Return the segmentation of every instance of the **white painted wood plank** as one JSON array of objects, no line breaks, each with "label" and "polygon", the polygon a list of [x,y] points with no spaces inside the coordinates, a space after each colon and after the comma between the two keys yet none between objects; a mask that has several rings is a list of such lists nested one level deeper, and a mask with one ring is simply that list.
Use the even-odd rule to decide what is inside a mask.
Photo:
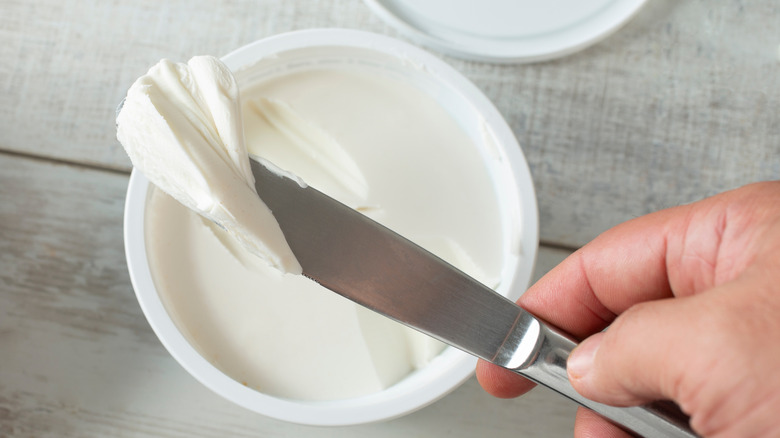
[{"label": "white painted wood plank", "polygon": [[210,54],[220,56],[260,38],[296,29],[323,27],[360,27],[380,31],[384,29],[361,2],[352,0],[296,1],[265,0],[216,4],[210,1],[166,1],[142,0],[114,2],[98,2],[39,0],[34,2],[18,1],[6,2],[0,15],[0,58],[5,60],[0,66],[0,83],[4,91],[0,95],[0,148],[129,170],[130,163],[115,139],[115,109],[134,80],[163,57],[183,62],[195,55]]},{"label": "white painted wood plank", "polygon": [[[650,0],[640,14],[612,37],[581,53],[559,60],[533,65],[501,66],[447,59],[487,93],[515,130],[530,164],[539,195],[542,240],[577,247],[614,224],[654,210],[690,201],[755,180],[780,178],[780,126],[777,116],[780,105],[780,38],[780,5],[774,0],[689,0]],[[222,54],[262,37],[294,29],[318,27],[347,27],[394,34],[358,0],[288,1],[263,0],[216,5],[212,2],[129,0],[118,2],[94,2],[40,0],[4,2],[0,22],[0,149],[128,170],[129,163],[114,138],[114,110],[130,83],[161,57],[184,60],[195,54]]]},{"label": "white painted wood plank", "polygon": [[539,197],[542,240],[578,247],[613,225],[659,209],[689,202],[754,181],[780,178],[780,60],[778,54],[780,27],[780,5],[773,1],[704,1],[650,0],[638,16],[606,41],[573,56],[551,62],[526,66],[489,66],[473,63],[459,64],[461,70],[485,90],[513,127],[529,161]]},{"label": "white painted wood plank", "polygon": [[[486,435],[497,437],[568,437],[572,434],[574,405],[543,389],[516,400],[496,400],[483,392],[474,379],[440,401],[412,415],[384,423],[345,428],[318,428],[289,424],[256,415],[221,399],[198,383],[167,354],[147,324],[134,297],[125,266],[122,241],[122,214],[127,175],[88,169],[0,154],[0,436],[71,437],[107,436],[126,437],[218,437],[229,436],[362,437],[437,436],[470,437]],[[568,251],[542,249],[536,272],[545,271],[565,257]]]}]

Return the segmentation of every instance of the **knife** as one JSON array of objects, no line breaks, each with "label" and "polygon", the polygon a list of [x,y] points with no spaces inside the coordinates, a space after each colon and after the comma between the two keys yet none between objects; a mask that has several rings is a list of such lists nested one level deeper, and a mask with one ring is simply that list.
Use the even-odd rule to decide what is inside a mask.
[{"label": "knife", "polygon": [[307,186],[252,158],[250,162],[259,198],[271,209],[290,247],[303,269],[303,275],[325,287],[361,305],[473,355],[510,370],[547,387],[596,412],[628,430],[646,437],[697,437],[689,425],[689,419],[671,402],[661,401],[642,406],[622,408],[600,404],[583,397],[573,389],[567,377],[566,360],[577,343],[569,336],[538,319],[514,303],[398,234],[311,187]]}]

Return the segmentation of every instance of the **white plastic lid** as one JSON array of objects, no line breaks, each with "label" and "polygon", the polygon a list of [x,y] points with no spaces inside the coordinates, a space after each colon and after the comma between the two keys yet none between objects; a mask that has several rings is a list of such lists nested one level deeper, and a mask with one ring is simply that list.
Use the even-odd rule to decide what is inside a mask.
[{"label": "white plastic lid", "polygon": [[471,60],[502,63],[526,63],[561,57],[583,49],[599,41],[618,29],[637,13],[646,0],[402,0],[363,0],[383,20],[417,43],[449,55]]}]

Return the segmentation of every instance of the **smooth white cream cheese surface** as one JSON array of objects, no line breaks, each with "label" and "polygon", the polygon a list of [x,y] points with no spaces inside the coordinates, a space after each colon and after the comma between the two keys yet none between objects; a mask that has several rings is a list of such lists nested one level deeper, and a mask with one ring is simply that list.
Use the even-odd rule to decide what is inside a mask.
[{"label": "smooth white cream cheese surface", "polygon": [[[241,91],[243,124],[248,151],[265,159],[420,244],[491,287],[496,287],[503,262],[504,244],[498,202],[484,159],[471,139],[442,106],[431,97],[401,80],[374,73],[324,68],[272,78]],[[273,396],[307,400],[334,400],[360,396],[383,390],[436,358],[444,345],[350,302],[301,276],[285,275],[262,262],[223,230],[188,210],[159,190],[152,191],[147,203],[146,244],[154,281],[169,313],[191,343],[213,364],[239,382]]]}]

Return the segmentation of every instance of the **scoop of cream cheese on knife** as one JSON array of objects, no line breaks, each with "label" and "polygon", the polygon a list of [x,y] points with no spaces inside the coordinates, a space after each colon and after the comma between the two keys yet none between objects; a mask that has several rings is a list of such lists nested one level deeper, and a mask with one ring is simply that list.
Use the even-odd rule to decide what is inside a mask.
[{"label": "scoop of cream cheese on knife", "polygon": [[132,84],[117,117],[117,137],[133,163],[151,182],[187,207],[221,226],[248,250],[283,272],[299,274],[302,270],[271,212],[256,194],[244,138],[238,87],[230,70],[215,57],[198,55],[185,64],[162,60]]}]

